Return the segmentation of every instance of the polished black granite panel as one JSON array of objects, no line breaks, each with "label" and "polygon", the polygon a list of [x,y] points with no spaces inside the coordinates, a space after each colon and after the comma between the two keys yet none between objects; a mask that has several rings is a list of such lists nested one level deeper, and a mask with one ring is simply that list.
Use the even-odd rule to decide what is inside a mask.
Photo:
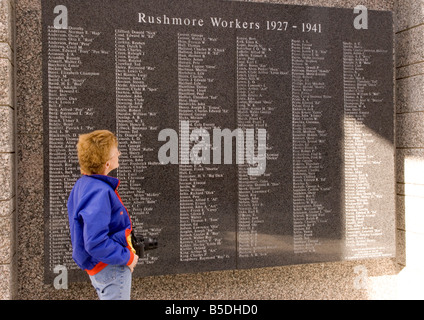
[{"label": "polished black granite panel", "polygon": [[117,134],[121,153],[120,168],[112,173],[122,181],[118,190],[138,233],[159,238],[159,248],[148,252],[136,268],[135,276],[142,276],[371,258],[392,257],[395,251],[394,197],[393,70],[393,36],[391,11],[367,11],[368,29],[355,29],[353,20],[359,16],[353,9],[343,9],[232,1],[157,0],[139,1],[43,1],[43,81],[45,181],[45,278],[49,283],[55,277],[54,266],[65,265],[71,280],[87,279],[72,261],[66,207],[67,196],[79,175],[75,146],[79,134],[98,129],[109,129]]}]

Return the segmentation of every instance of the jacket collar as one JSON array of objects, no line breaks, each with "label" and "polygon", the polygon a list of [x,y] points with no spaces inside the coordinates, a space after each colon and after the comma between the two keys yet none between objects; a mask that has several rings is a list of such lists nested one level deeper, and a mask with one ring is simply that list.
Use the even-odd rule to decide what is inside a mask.
[{"label": "jacket collar", "polygon": [[105,182],[110,185],[113,189],[114,190],[116,190],[120,183],[120,180],[114,177],[109,176],[105,175],[93,174],[95,175],[86,175],[87,177],[91,177]]}]

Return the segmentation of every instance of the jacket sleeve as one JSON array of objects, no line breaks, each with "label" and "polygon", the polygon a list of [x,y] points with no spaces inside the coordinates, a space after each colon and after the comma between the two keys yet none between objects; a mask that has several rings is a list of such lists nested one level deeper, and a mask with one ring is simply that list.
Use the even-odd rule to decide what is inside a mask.
[{"label": "jacket sleeve", "polygon": [[126,230],[122,230],[116,233],[111,236],[111,239],[119,243],[123,246],[129,249],[134,253],[136,253],[136,252],[132,244],[131,237],[131,229],[124,229]]},{"label": "jacket sleeve", "polygon": [[127,265],[131,264],[134,258],[134,254],[131,251],[109,237],[109,224],[111,220],[111,207],[109,193],[105,190],[96,190],[85,196],[85,200],[81,206],[79,214],[83,221],[83,228],[84,248],[92,257],[106,264]]}]

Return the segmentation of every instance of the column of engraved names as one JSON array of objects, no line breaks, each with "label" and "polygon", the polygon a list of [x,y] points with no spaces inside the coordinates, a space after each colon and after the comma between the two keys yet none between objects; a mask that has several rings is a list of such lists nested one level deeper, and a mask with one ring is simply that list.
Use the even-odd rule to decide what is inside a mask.
[{"label": "column of engraved names", "polygon": [[[217,195],[218,191],[213,186],[223,186],[223,175],[218,165],[212,165],[210,155],[206,150],[210,148],[208,141],[204,140],[203,133],[207,134],[220,123],[214,123],[229,112],[226,106],[222,106],[217,103],[218,96],[213,89],[217,82],[211,73],[218,72],[219,64],[215,61],[226,51],[218,45],[218,38],[192,33],[178,33],[178,89],[180,136],[180,152],[179,173],[180,195],[180,261],[196,261],[222,259],[230,258],[227,254],[223,254],[220,249],[224,235],[220,232],[220,221],[218,208],[220,200]],[[192,130],[200,130],[196,136]]]},{"label": "column of engraved names", "polygon": [[[162,229],[145,226],[143,222],[144,218],[154,212],[154,208],[161,194],[147,190],[145,181],[147,169],[159,164],[152,161],[153,148],[148,146],[148,135],[153,132],[157,136],[158,127],[152,124],[159,114],[146,108],[146,94],[157,94],[158,88],[150,85],[149,80],[154,74],[156,68],[149,58],[155,55],[153,50],[149,50],[151,45],[157,40],[157,32],[140,30],[126,30],[116,29],[115,34],[116,105],[116,123],[119,148],[121,152],[120,163],[118,170],[118,177],[121,182],[119,189],[123,201],[127,206],[137,232],[148,236],[157,236]],[[157,260],[156,256],[147,253],[142,263],[152,263]]]},{"label": "column of engraved names", "polygon": [[373,220],[378,213],[375,203],[382,202],[382,196],[372,189],[369,175],[373,172],[380,172],[384,174],[379,168],[381,163],[378,150],[373,150],[373,146],[377,145],[376,137],[372,131],[368,129],[365,123],[370,115],[370,110],[379,108],[383,100],[378,89],[378,80],[367,77],[365,69],[373,65],[373,58],[384,51],[366,49],[360,42],[343,42],[344,97],[345,163],[345,201],[347,258],[356,258],[378,256],[382,253],[374,244],[378,238],[382,236],[382,230],[373,226]]},{"label": "column of engraved names", "polygon": [[66,29],[56,29],[52,26],[48,26],[48,87],[49,159],[48,167],[49,171],[49,253],[50,269],[57,265],[65,265],[70,269],[77,268],[72,259],[72,250],[70,245],[66,201],[74,183],[80,176],[76,151],[75,147],[80,133],[93,130],[92,126],[87,124],[94,115],[94,107],[79,104],[80,91],[84,83],[99,76],[98,72],[84,68],[82,57],[89,55],[94,56],[108,53],[104,51],[91,50],[90,46],[95,38],[99,36],[100,32],[85,30],[79,27],[70,27]]},{"label": "column of engraved names", "polygon": [[[279,156],[278,152],[273,150],[271,145],[260,146],[258,139],[258,129],[268,129],[267,118],[279,107],[270,95],[269,83],[281,81],[281,75],[285,73],[273,65],[268,54],[271,50],[258,39],[253,37],[237,37],[237,127],[243,135],[244,140],[237,141],[246,147],[239,149],[239,157],[245,160],[238,167],[238,194],[239,198],[238,207],[238,257],[243,258],[265,256],[272,250],[276,249],[275,243],[271,244],[263,238],[262,226],[268,221],[264,221],[264,212],[266,204],[263,196],[273,192],[273,188],[278,186],[280,182],[273,180],[273,173],[266,169],[258,176],[248,173],[249,168],[262,165],[263,164],[248,164],[247,157],[263,147],[268,149],[266,160],[277,160]],[[248,139],[255,141],[253,150],[248,150]]]},{"label": "column of engraved names", "polygon": [[323,160],[322,148],[326,141],[328,133],[321,125],[320,121],[326,104],[332,97],[326,94],[326,78],[329,70],[322,67],[326,58],[327,51],[322,49],[306,40],[291,40],[292,58],[292,107],[293,153],[293,239],[294,253],[315,253],[322,242],[314,233],[314,227],[325,222],[326,214],[330,213],[331,209],[326,208],[324,204],[317,200],[320,192],[329,190],[325,182],[327,178],[321,174],[323,167]]}]

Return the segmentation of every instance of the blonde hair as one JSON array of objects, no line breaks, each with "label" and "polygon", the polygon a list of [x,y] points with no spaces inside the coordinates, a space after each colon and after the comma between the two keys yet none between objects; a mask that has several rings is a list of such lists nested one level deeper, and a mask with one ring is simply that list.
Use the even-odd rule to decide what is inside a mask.
[{"label": "blonde hair", "polygon": [[111,132],[107,130],[97,130],[89,133],[80,135],[77,145],[78,158],[82,175],[83,174],[100,174],[110,157],[110,153],[113,147],[117,147],[118,143],[116,136]]}]

